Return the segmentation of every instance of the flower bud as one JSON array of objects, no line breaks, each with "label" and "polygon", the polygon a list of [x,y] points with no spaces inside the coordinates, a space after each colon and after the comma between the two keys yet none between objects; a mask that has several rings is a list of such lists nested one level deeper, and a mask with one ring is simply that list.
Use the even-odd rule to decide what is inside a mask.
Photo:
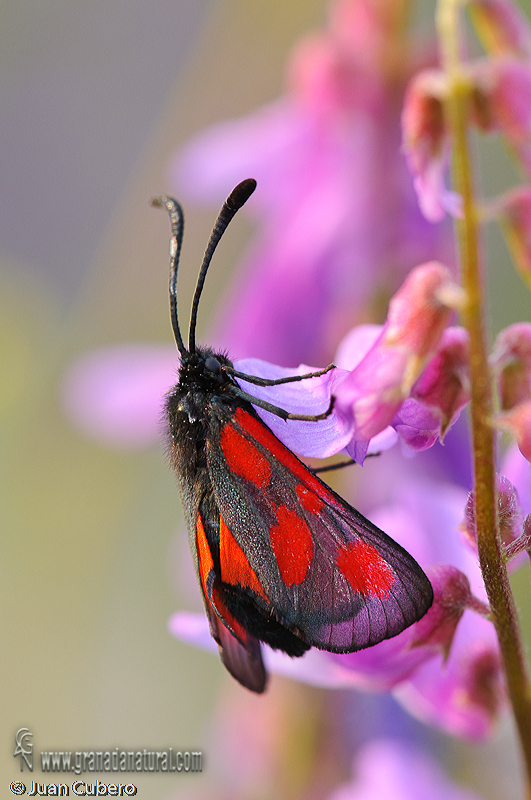
[{"label": "flower bud", "polygon": [[[506,547],[519,536],[522,528],[522,514],[516,490],[510,481],[503,475],[498,474],[496,478],[497,492],[497,505],[499,529],[502,542]],[[464,518],[461,528],[470,543],[476,548],[477,530],[475,512],[475,492],[471,491],[468,496],[465,508]]]},{"label": "flower bud", "polygon": [[531,399],[531,323],[515,323],[499,333],[495,343],[491,361],[497,373],[501,408],[505,411]]}]

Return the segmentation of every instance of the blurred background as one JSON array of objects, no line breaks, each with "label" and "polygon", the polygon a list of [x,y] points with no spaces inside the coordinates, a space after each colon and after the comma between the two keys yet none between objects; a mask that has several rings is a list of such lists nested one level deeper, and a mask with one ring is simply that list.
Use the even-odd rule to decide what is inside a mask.
[{"label": "blurred background", "polygon": [[[138,796],[152,798],[234,796],[230,771],[223,775],[223,745],[233,750],[227,764],[240,762],[243,797],[319,797],[349,776],[349,755],[339,726],[317,724],[325,707],[341,706],[341,693],[311,690],[275,677],[265,698],[250,697],[231,680],[216,658],[174,640],[167,631],[167,620],[177,608],[199,608],[176,486],[160,445],[130,450],[107,448],[85,437],[68,422],[60,403],[59,388],[66,365],[90,348],[124,342],[171,344],[167,290],[168,220],[148,205],[150,197],[171,190],[168,167],[177,149],[207,124],[243,115],[282,94],[287,54],[301,35],[323,26],[328,12],[325,0],[92,0],[24,0],[0,3],[0,310],[1,572],[3,651],[1,756],[6,781],[21,777],[13,754],[15,732],[24,725],[32,731],[35,750],[131,748],[204,750],[202,775],[134,775]],[[488,798],[497,797],[490,775],[514,767],[514,742],[507,724],[493,742],[477,747],[438,741],[436,746],[462,778]],[[216,210],[189,206],[180,284],[184,317]],[[514,319],[529,318],[527,296],[497,263],[507,257],[495,234],[489,243],[497,328]],[[232,230],[209,278],[200,315],[200,335],[207,330],[209,314],[252,230],[244,214]],[[318,752],[321,765],[307,787],[308,761]],[[485,180],[493,182],[506,165],[501,155]],[[429,19],[434,4],[426,3],[422,13]]]}]

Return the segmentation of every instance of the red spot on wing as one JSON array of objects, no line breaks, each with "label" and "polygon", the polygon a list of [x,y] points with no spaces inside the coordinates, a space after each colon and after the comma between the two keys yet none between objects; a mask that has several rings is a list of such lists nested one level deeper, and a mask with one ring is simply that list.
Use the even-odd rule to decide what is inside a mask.
[{"label": "red spot on wing", "polygon": [[[270,481],[271,473],[271,467],[264,455],[250,441],[237,431],[229,421],[224,427],[221,434],[221,446],[230,470],[260,488],[266,487]],[[237,409],[235,416],[239,413]]]},{"label": "red spot on wing", "polygon": [[296,494],[301,505],[308,512],[317,514],[325,504],[319,495],[302,484],[298,483],[296,490]]},{"label": "red spot on wing", "polygon": [[309,470],[269,429],[264,423],[250,414],[242,408],[238,408],[235,413],[233,419],[244,430],[248,433],[277,459],[311,490],[321,498],[323,502],[336,506],[337,502],[336,498]]},{"label": "red spot on wing", "polygon": [[231,533],[222,518],[220,521],[220,553],[221,581],[243,589],[250,589],[265,600],[268,601],[263,589],[244,552]]},{"label": "red spot on wing", "polygon": [[307,573],[313,558],[314,550],[313,538],[309,528],[305,521],[299,517],[295,511],[285,506],[280,506],[276,509],[278,524],[270,528],[270,540],[282,579],[287,586],[302,583]]},{"label": "red spot on wing", "polygon": [[390,590],[394,583],[395,576],[391,567],[373,546],[361,540],[357,540],[342,548],[338,555],[336,564],[347,580],[354,591],[364,596],[374,596],[380,598],[387,598]]}]

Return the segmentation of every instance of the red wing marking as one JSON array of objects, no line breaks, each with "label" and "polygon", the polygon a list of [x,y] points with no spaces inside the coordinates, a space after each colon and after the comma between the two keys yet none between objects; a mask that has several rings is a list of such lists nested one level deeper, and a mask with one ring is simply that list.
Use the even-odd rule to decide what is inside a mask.
[{"label": "red wing marking", "polygon": [[220,594],[218,587],[214,584],[212,591],[212,605],[218,615],[224,624],[240,642],[245,647],[247,642],[251,635],[236,619],[227,608]]},{"label": "red wing marking", "polygon": [[242,549],[229,530],[221,517],[220,522],[220,555],[221,581],[243,589],[250,589],[265,600],[269,602],[258,579]]},{"label": "red wing marking", "polygon": [[221,435],[221,446],[230,470],[254,484],[259,488],[265,488],[269,483],[271,476],[271,467],[264,455],[246,438],[236,431],[232,425],[228,424],[223,427]]},{"label": "red wing marking", "polygon": [[269,534],[272,547],[282,579],[287,586],[302,583],[312,562],[314,551],[314,545],[312,535],[308,526],[304,520],[300,518],[296,512],[286,506],[280,506],[276,509],[278,524],[271,527]]},{"label": "red wing marking", "polygon": [[241,643],[245,647],[250,635],[248,631],[239,623],[226,607],[218,588],[216,580],[209,579],[209,575],[213,572],[214,567],[211,554],[199,513],[197,516],[196,539],[198,551],[199,571],[205,598],[209,607],[213,609],[224,624]]},{"label": "red wing marking", "polygon": [[316,514],[321,510],[325,503],[319,495],[307,488],[303,484],[299,483],[296,488],[296,493],[299,501],[303,508],[308,512]]},{"label": "red wing marking", "polygon": [[364,596],[374,596],[380,598],[387,598],[390,590],[395,581],[395,576],[390,566],[372,545],[359,540],[349,544],[339,551],[336,564],[347,580],[354,591]]},{"label": "red wing marking", "polygon": [[212,571],[214,566],[210,550],[203,527],[201,518],[198,512],[196,524],[196,539],[198,555],[199,571],[202,586],[205,597],[208,597],[207,582],[208,575]]},{"label": "red wing marking", "polygon": [[[320,496],[325,502],[337,507],[337,501],[335,497],[284,444],[268,429],[266,425],[243,409],[238,407],[233,418],[243,430],[247,432],[298,478],[311,490]],[[230,429],[230,425],[227,425],[224,430]]]}]

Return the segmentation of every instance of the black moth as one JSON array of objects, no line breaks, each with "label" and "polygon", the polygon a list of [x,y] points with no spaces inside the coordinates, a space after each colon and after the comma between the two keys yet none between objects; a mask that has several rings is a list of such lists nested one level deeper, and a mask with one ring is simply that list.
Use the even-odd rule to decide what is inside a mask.
[{"label": "black moth", "polygon": [[172,228],[170,255],[170,303],[172,327],[180,356],[179,380],[166,397],[170,459],[178,479],[196,571],[212,633],[226,669],[243,685],[254,692],[264,692],[267,680],[259,642],[298,657],[311,647],[342,653],[357,651],[396,635],[424,615],[434,600],[431,584],[412,556],[335,493],[284,446],[259,417],[252,405],[262,407],[284,419],[319,419],[327,416],[333,406],[317,417],[302,417],[247,394],[237,383],[237,377],[256,385],[274,385],[308,378],[323,372],[271,381],[239,373],[226,355],[195,345],[195,331],[199,301],[212,255],[230,220],[257,187],[254,179],[240,182],[223,205],[206,250],[192,305],[188,349],[183,343],[178,322],[176,280],[183,235],[183,213],[178,203],[170,197],[157,198],[152,204],[166,208],[170,215]]}]

